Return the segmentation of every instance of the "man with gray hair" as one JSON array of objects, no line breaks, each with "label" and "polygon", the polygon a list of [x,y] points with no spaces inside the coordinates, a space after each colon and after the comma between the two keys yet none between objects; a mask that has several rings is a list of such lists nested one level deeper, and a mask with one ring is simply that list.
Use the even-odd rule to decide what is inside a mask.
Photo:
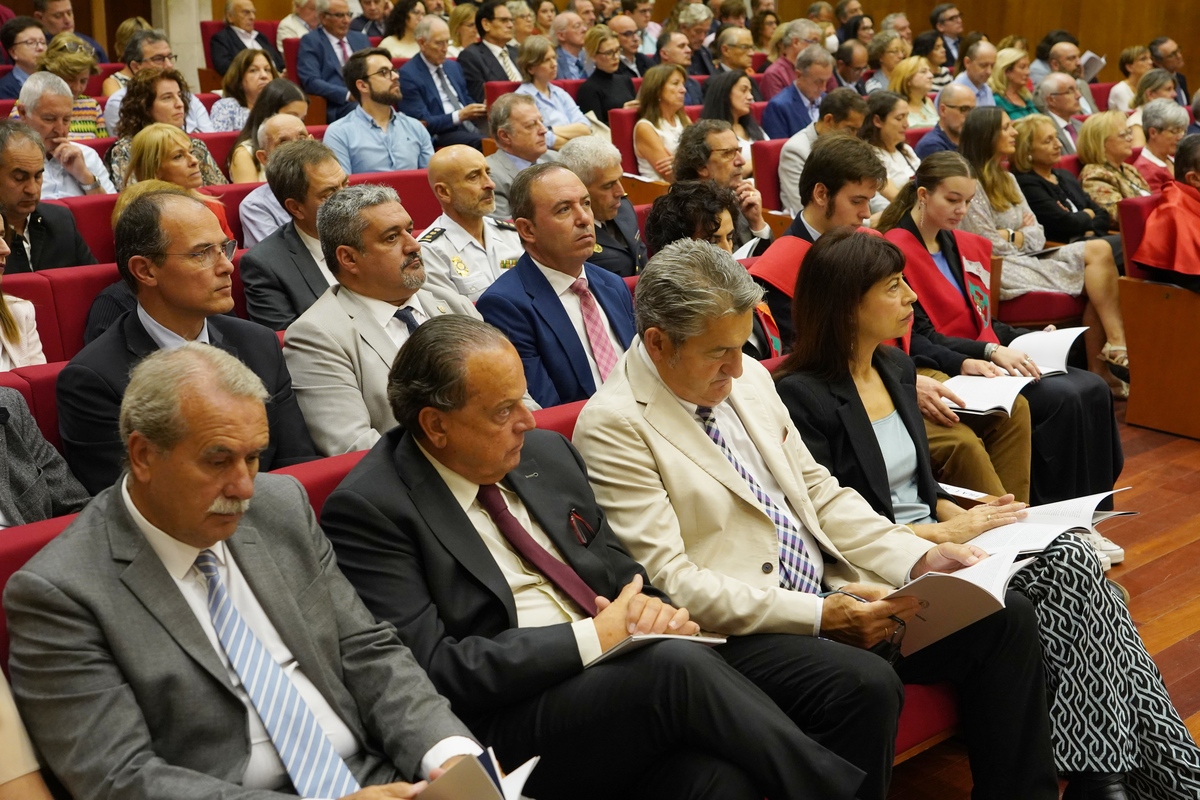
[{"label": "man with gray hair", "polygon": [[68,465],[92,495],[112,485],[122,472],[123,445],[118,430],[119,409],[134,366],[154,351],[174,349],[188,342],[206,343],[234,354],[258,376],[270,391],[267,415],[271,436],[261,449],[259,461],[264,471],[314,459],[316,455],[298,406],[276,335],[262,326],[227,314],[233,309],[231,259],[237,243],[227,240],[213,212],[202,202],[186,195],[153,192],[130,203],[118,220],[115,229],[116,256],[121,277],[137,297],[137,305],[77,354],[58,376],[57,389],[60,428]]},{"label": "man with gray hair", "polygon": [[[736,70],[742,70],[748,74],[752,73],[754,45],[753,36],[747,28],[734,25],[724,25],[718,32],[713,40],[710,48],[716,65],[716,74]],[[764,100],[757,83],[751,79],[752,100],[756,103]]]},{"label": "man with gray hair", "polygon": [[276,49],[282,53],[284,49],[283,42],[285,38],[301,38],[317,27],[319,21],[316,6],[316,0],[293,0],[293,11],[281,20],[277,33],[276,42]]},{"label": "man with gray hair", "polygon": [[819,107],[833,74],[834,66],[834,57],[818,43],[807,47],[796,57],[793,83],[770,100],[763,114],[763,129],[770,138],[788,138],[820,119]]},{"label": "man with gray hair", "polygon": [[1054,797],[1056,792],[1035,617],[1030,602],[1011,592],[1008,608],[892,664],[868,649],[885,642],[902,621],[920,610],[914,597],[886,599],[892,590],[931,570],[951,571],[978,560],[983,551],[957,544],[936,545],[876,514],[861,495],[840,485],[812,456],[781,400],[768,369],[742,354],[762,292],[732,256],[707,242],[684,239],[657,252],[639,278],[636,307],[638,336],[610,379],[583,407],[572,436],[588,466],[589,480],[617,538],[676,602],[683,603],[702,628],[730,637],[717,651],[783,707],[800,728],[867,774],[856,798],[882,800],[887,794],[903,681],[923,683],[951,678],[978,689],[964,716],[965,728],[989,733],[968,737],[977,794],[996,797]]},{"label": "man with gray hair", "polygon": [[933,153],[946,150],[957,151],[960,135],[967,116],[976,106],[976,94],[969,88],[953,82],[943,87],[938,93],[935,102],[939,120],[936,126],[921,138],[915,148],[916,155],[922,159]]},{"label": "man with gray hair", "polygon": [[255,29],[256,9],[253,0],[225,0],[225,17],[226,25],[212,36],[210,45],[213,67],[221,76],[225,75],[237,54],[246,48],[264,51],[280,73],[285,69],[284,59],[280,53],[265,35]]},{"label": "man with gray hair", "polygon": [[[387,622],[376,622],[339,570],[302,487],[294,477],[267,474],[273,439],[270,406],[278,400],[255,372],[223,349],[194,342],[147,355],[134,369],[120,406],[118,444],[127,465],[66,530],[9,580],[3,599],[11,637],[13,690],[40,752],[72,797],[86,800],[125,793],[131,787],[145,797],[319,797],[323,798],[412,797],[443,770],[482,750]],[[203,204],[176,195],[171,203]]]},{"label": "man with gray hair", "polygon": [[435,152],[428,169],[428,181],[444,213],[432,222],[420,239],[428,288],[462,296],[474,302],[504,271],[513,268],[525,250],[514,225],[491,216],[495,208],[495,184],[491,179],[488,163],[479,151],[463,145],[454,145]]},{"label": "man with gray hair", "polygon": [[1083,124],[1072,118],[1076,114],[1080,113],[1080,93],[1073,77],[1060,72],[1051,72],[1035,89],[1033,101],[1038,110],[1050,117],[1054,123],[1063,154],[1075,154],[1077,150],[1077,139]]},{"label": "man with gray hair", "polygon": [[1054,44],[1049,51],[1048,64],[1052,72],[1061,72],[1073,78],[1080,93],[1080,113],[1087,116],[1096,112],[1099,108],[1092,94],[1089,84],[1083,80],[1083,67],[1080,48],[1075,42],[1063,41]]},{"label": "man with gray hair", "polygon": [[[268,182],[248,193],[238,207],[243,233],[242,247],[252,248],[292,218],[277,199]],[[288,142],[311,138],[303,120],[289,114],[280,113],[264,120],[258,130],[255,155],[256,159],[264,168],[277,147]]]},{"label": "man with gray hair", "polygon": [[763,71],[759,83],[763,99],[768,101],[787,88],[796,79],[795,66],[796,60],[800,53],[809,46],[823,44],[820,27],[809,19],[799,19],[788,23],[778,45],[778,57]]},{"label": "man with gray hair", "polygon": [[647,249],[641,238],[637,216],[621,183],[622,170],[620,153],[615,146],[599,137],[588,136],[575,138],[560,150],[560,162],[574,173],[588,189],[594,219],[596,240],[593,253],[587,261],[622,277],[629,277],[637,274],[646,263]]},{"label": "man with gray hair", "polygon": [[911,23],[904,12],[897,12],[889,14],[883,18],[880,24],[880,32],[887,31],[894,31],[905,43],[910,54],[913,41],[913,35]]},{"label": "man with gray hair", "polygon": [[476,305],[485,320],[504,331],[522,357],[529,394],[541,407],[549,407],[588,398],[608,377],[633,337],[633,311],[629,292],[621,278],[588,262],[596,243],[589,191],[582,181],[562,164],[536,164],[520,172],[512,184],[513,218],[527,253],[486,291]]},{"label": "man with gray hair", "polygon": [[350,30],[351,14],[346,0],[316,0],[316,11],[320,25],[302,37],[299,44],[296,78],[305,92],[323,97],[327,106],[327,122],[331,123],[349,114],[354,108],[355,95],[351,81],[343,79],[343,69],[354,53],[371,47],[365,34]]},{"label": "man with gray hair", "polygon": [[41,195],[43,199],[50,200],[87,194],[109,194],[117,192],[102,159],[94,148],[79,145],[68,138],[73,114],[74,97],[70,88],[63,79],[50,72],[37,72],[30,76],[22,87],[17,106],[21,120],[40,136],[46,151]]},{"label": "man with gray hair", "polygon": [[284,342],[284,354],[298,401],[319,454],[330,456],[368,448],[397,423],[388,401],[388,372],[399,351],[421,324],[442,314],[462,314],[480,318],[470,302],[459,296],[437,297],[423,288],[426,276],[418,242],[412,236],[413,222],[393,188],[366,184],[340,190],[321,206],[318,216],[321,246],[336,282],[287,329]]},{"label": "man with gray hair", "polygon": [[968,46],[963,58],[963,68],[953,81],[970,89],[975,94],[977,108],[995,106],[994,94],[988,82],[992,74],[996,62],[997,54],[996,48],[984,38]]},{"label": "man with gray hair", "polygon": [[585,79],[589,76],[586,64],[587,56],[583,51],[584,37],[587,30],[581,17],[572,11],[565,11],[556,16],[551,27],[552,41],[557,41],[558,78],[564,80]]},{"label": "man with gray hair", "polygon": [[420,121],[428,128],[435,150],[457,144],[466,144],[482,151],[482,129],[488,111],[484,104],[473,102],[461,69],[456,60],[447,58],[450,33],[447,23],[437,16],[428,13],[417,26],[414,33],[420,52],[401,67],[399,75],[401,94],[399,109],[409,117]]},{"label": "man with gray hair", "polygon": [[506,221],[512,217],[509,200],[510,188],[518,172],[535,163],[557,162],[558,154],[548,149],[546,136],[548,130],[532,97],[515,93],[508,93],[498,98],[489,111],[489,126],[497,144],[497,151],[486,159],[494,185],[495,209],[490,216]]},{"label": "man with gray hair", "polygon": [[[121,58],[133,75],[145,68],[175,69],[176,58],[166,33],[162,29],[137,30],[131,37]],[[188,133],[208,133],[216,131],[202,102],[192,92],[186,113],[183,128]],[[107,130],[113,132],[117,131],[120,114],[120,109],[128,89],[127,85],[121,87],[109,97],[104,107],[104,117]]]},{"label": "man with gray hair", "polygon": [[705,3],[691,3],[680,8],[677,17],[679,30],[687,36],[689,45],[692,51],[692,62],[688,72],[692,75],[711,75],[717,73],[717,68],[713,60],[711,52],[704,42],[710,31],[714,13]]},{"label": "man with gray hair", "polygon": [[331,196],[348,185],[348,179],[331,150],[318,140],[306,139],[280,145],[267,164],[267,183],[276,199],[291,218],[243,255],[240,266],[249,318],[275,330],[284,330],[336,281],[328,266],[318,238],[317,215],[320,206]]}]

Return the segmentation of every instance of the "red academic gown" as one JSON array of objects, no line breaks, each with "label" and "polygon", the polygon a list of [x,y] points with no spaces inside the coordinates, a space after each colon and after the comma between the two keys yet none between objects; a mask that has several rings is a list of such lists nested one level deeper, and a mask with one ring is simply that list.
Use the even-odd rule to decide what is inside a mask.
[{"label": "red academic gown", "polygon": [[1192,275],[1200,275],[1200,191],[1187,184],[1173,180],[1164,187],[1160,204],[1150,213],[1145,230],[1154,234],[1145,236],[1133,257],[1134,261],[1152,267]]}]

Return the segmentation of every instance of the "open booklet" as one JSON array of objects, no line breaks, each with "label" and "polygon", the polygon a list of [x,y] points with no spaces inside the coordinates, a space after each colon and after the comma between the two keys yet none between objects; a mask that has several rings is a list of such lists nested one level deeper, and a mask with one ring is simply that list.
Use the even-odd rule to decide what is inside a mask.
[{"label": "open booklet", "polygon": [[997,552],[971,566],[952,573],[929,572],[893,592],[889,597],[916,597],[920,603],[920,611],[906,623],[906,630],[900,653],[907,656],[1005,607],[1005,591],[1013,575],[1033,559],[1018,560],[1017,547]]},{"label": "open booklet", "polygon": [[965,405],[959,406],[944,398],[941,400],[949,407],[961,414],[984,415],[996,414],[1009,416],[1018,395],[1032,379],[1027,377],[1003,376],[992,377],[959,375],[946,380],[944,385],[961,398]]},{"label": "open booklet", "polygon": [[463,758],[457,764],[431,783],[420,795],[421,800],[519,800],[523,788],[540,757],[534,757],[507,775],[503,775],[491,747],[475,758]]},{"label": "open booklet", "polygon": [[1025,519],[987,531],[968,542],[991,553],[997,553],[1009,548],[1016,548],[1020,554],[1029,554],[1041,552],[1057,537],[1070,530],[1094,531],[1097,523],[1115,516],[1133,515],[1133,511],[1097,511],[1096,507],[1104,499],[1126,489],[1120,489],[1029,508]]},{"label": "open booklet", "polygon": [[727,641],[725,637],[715,636],[685,636],[674,634],[634,634],[626,638],[586,665],[589,668],[608,660],[656,642],[666,640],[680,640],[710,646],[723,644]]},{"label": "open booklet", "polygon": [[1088,328],[1085,326],[1059,329],[1052,331],[1036,331],[1021,335],[1008,344],[1008,348],[1025,352],[1033,361],[1043,375],[1049,375],[1066,372],[1068,354],[1074,342]]},{"label": "open booklet", "polygon": [[[1105,56],[1099,56],[1089,49],[1080,58],[1080,65],[1082,69],[1082,80],[1089,83],[1097,76],[1107,63]],[[1093,109],[1094,112],[1100,109]]]}]

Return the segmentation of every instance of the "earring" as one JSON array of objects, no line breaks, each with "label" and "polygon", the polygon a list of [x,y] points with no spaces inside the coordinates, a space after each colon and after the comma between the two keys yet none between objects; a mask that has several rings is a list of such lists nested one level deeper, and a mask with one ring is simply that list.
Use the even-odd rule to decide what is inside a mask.
[{"label": "earring", "polygon": [[925,204],[923,200],[919,202],[918,209],[919,212],[918,227],[924,227],[924,222]]}]

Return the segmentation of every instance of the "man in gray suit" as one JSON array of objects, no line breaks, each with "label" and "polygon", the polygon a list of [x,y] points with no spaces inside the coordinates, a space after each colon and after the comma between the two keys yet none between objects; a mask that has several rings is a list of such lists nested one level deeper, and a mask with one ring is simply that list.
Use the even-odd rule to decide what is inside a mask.
[{"label": "man in gray suit", "polygon": [[87,503],[89,495],[72,474],[63,458],[43,437],[24,400],[17,390],[0,386],[0,528],[26,524],[77,511]]},{"label": "man in gray suit", "polygon": [[267,446],[266,388],[235,357],[209,346],[193,343],[146,357],[134,371],[121,407],[121,428],[128,459],[127,473],[93,500],[74,523],[9,580],[4,597],[11,639],[11,669],[15,698],[41,755],[76,800],[113,796],[189,798],[366,797],[359,787],[390,783],[388,797],[413,797],[425,784],[396,783],[436,776],[460,757],[481,752],[465,726],[455,717],[389,624],[377,623],[342,575],[300,485],[292,478],[258,473],[257,454]]},{"label": "man in gray suit", "polygon": [[1061,72],[1051,72],[1036,88],[1033,99],[1036,107],[1054,122],[1063,154],[1075,154],[1077,150],[1077,139],[1082,125],[1071,116],[1080,113],[1080,93],[1074,78]]},{"label": "man in gray suit", "polygon": [[499,149],[486,159],[490,170],[490,176],[495,185],[495,209],[490,216],[506,221],[511,219],[509,189],[517,173],[532,164],[558,160],[557,154],[548,150],[546,139],[547,129],[532,97],[510,92],[498,98],[489,111],[489,125]]},{"label": "man in gray suit", "polygon": [[413,224],[394,189],[366,183],[339,191],[321,207],[318,218],[321,246],[336,282],[286,330],[284,354],[302,412],[319,453],[327,456],[369,448],[396,423],[387,395],[388,373],[401,347],[420,323],[444,314],[461,314],[481,318],[471,302],[454,292],[436,296],[422,287],[426,279],[418,242],[411,235]]},{"label": "man in gray suit", "polygon": [[278,147],[269,160],[267,168],[267,182],[278,201],[292,218],[244,254],[240,264],[248,314],[251,320],[276,330],[284,330],[335,282],[331,271],[326,264],[317,233],[317,210],[332,194],[348,185],[348,179],[332,151],[320,141],[309,139],[290,142]]}]

